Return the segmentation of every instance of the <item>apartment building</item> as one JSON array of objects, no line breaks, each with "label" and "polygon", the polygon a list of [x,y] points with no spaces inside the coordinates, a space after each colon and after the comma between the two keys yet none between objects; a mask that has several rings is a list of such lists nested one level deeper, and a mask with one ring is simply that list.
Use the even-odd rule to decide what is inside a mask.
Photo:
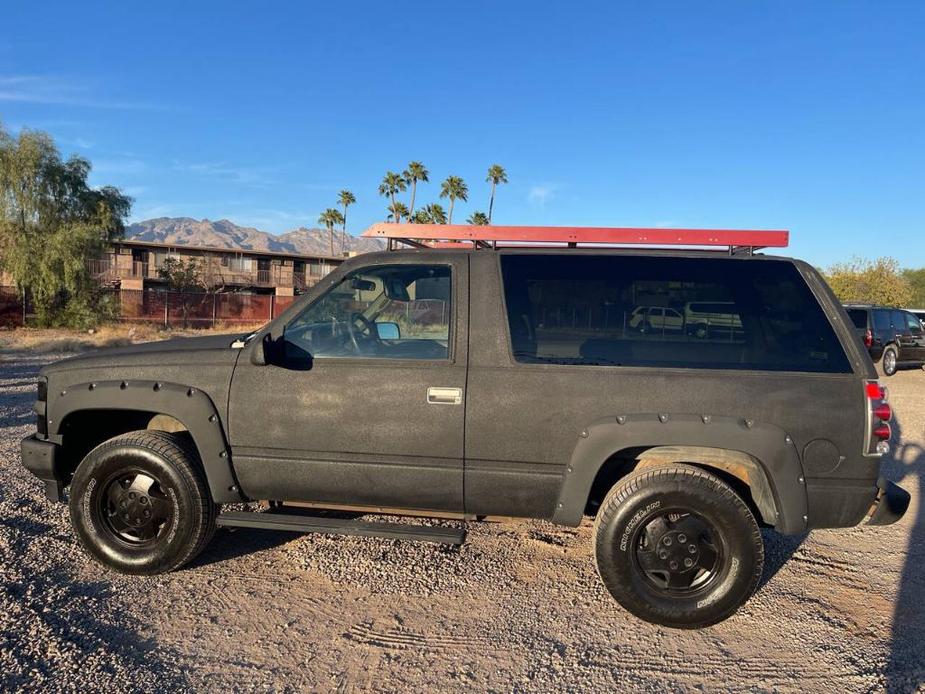
[{"label": "apartment building", "polygon": [[104,284],[124,290],[139,290],[164,287],[165,283],[157,271],[169,257],[185,261],[196,258],[201,264],[203,279],[209,289],[222,288],[229,291],[247,291],[257,294],[274,294],[278,296],[294,296],[315,284],[342,261],[342,257],[296,255],[276,252],[163,244],[134,240],[122,240],[112,244],[110,251],[102,258],[88,261],[91,275]]}]

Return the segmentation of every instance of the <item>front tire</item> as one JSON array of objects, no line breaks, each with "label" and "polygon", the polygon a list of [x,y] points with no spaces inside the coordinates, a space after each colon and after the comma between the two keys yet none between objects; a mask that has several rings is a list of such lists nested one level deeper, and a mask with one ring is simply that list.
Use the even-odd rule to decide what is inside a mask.
[{"label": "front tire", "polygon": [[169,572],[187,563],[201,551],[214,533],[217,511],[202,473],[198,455],[188,434],[156,431],[136,431],[113,438],[94,448],[78,466],[71,484],[69,506],[72,525],[81,544],[98,562],[121,573],[149,575]]},{"label": "front tire", "polygon": [[693,466],[675,464],[645,468],[634,473],[610,490],[599,510],[595,523],[595,557],[599,575],[610,593],[624,608],[645,621],[676,628],[701,628],[721,621],[732,615],[755,591],[762,571],[765,550],[758,525],[750,509],[736,492],[718,477]]}]

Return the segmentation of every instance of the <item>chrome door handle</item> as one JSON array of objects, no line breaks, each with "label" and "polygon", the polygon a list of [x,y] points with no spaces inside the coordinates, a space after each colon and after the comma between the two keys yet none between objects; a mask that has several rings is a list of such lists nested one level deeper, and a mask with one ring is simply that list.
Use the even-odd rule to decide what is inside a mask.
[{"label": "chrome door handle", "polygon": [[441,404],[458,405],[462,403],[462,389],[453,387],[429,387],[427,390],[427,404]]}]

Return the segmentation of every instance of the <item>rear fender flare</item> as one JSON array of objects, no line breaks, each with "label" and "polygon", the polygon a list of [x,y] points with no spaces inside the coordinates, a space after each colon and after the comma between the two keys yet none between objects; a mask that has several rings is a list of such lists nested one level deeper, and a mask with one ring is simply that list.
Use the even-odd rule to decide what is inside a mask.
[{"label": "rear fender flare", "polygon": [[[700,415],[636,414],[596,420],[581,432],[569,462],[552,521],[564,525],[576,526],[580,523],[596,475],[605,462],[618,452],[630,449],[657,449],[668,446],[706,448],[737,452],[758,465],[761,473],[754,480],[769,488],[753,490],[753,495],[764,496],[762,513],[769,512],[772,499],[774,516],[763,519],[782,533],[795,534],[805,531],[807,520],[807,500],[803,469],[797,449],[791,437],[776,425],[741,418]],[[655,456],[666,460],[663,451]],[[637,457],[645,460],[645,452]]]},{"label": "rear fender flare", "polygon": [[50,438],[60,444],[62,437],[62,425],[68,416],[78,411],[99,409],[140,411],[169,415],[183,424],[191,435],[199,453],[213,500],[217,503],[231,503],[243,501],[243,497],[233,473],[230,449],[226,439],[219,413],[210,397],[201,390],[180,384],[141,380],[125,381],[101,381],[71,385],[55,398],[48,413]]}]

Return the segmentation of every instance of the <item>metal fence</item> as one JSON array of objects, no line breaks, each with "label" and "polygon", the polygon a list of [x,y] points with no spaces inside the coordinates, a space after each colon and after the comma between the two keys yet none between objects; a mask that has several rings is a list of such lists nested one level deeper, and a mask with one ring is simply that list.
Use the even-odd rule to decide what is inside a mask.
[{"label": "metal fence", "polygon": [[[277,316],[296,300],[294,296],[279,296],[270,294],[173,292],[164,290],[115,290],[105,291],[116,304],[116,320],[128,322],[138,322],[163,325],[167,327],[207,328],[219,325],[250,324],[265,322]],[[14,287],[0,287],[0,326],[13,327],[28,325],[34,320],[34,310],[29,301]]]}]

